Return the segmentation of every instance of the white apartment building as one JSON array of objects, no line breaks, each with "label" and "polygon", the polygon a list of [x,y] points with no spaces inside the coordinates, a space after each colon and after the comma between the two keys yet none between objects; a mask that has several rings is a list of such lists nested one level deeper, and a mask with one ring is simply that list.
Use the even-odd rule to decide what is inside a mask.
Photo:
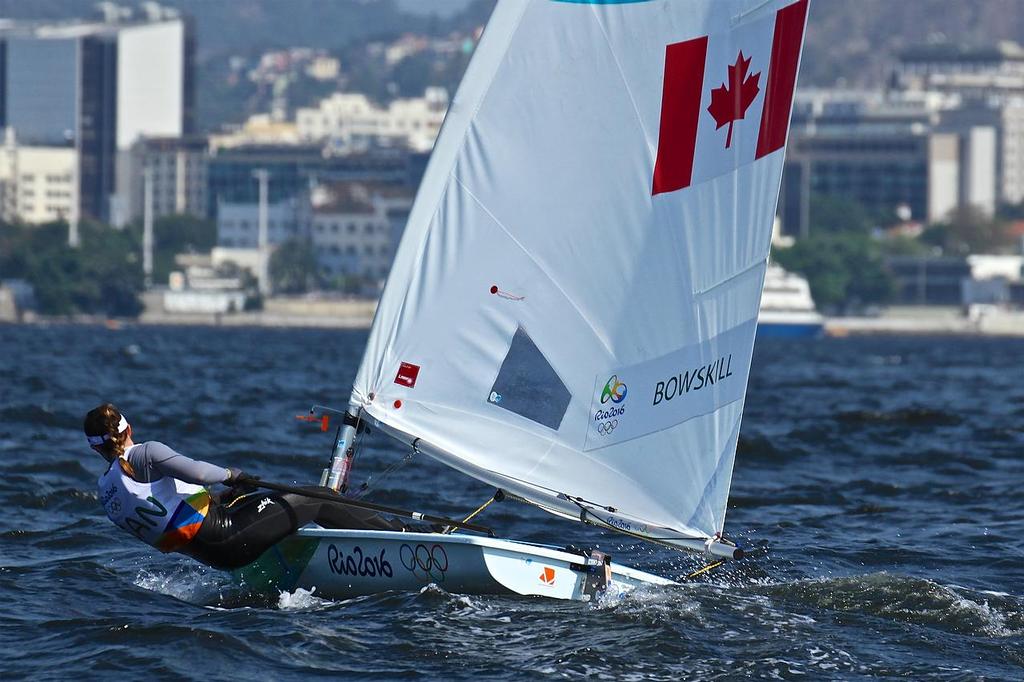
[{"label": "white apartment building", "polygon": [[[405,187],[357,181],[341,181],[317,186],[310,193],[297,198],[268,206],[268,245],[271,249],[291,239],[308,239],[316,256],[321,275],[328,280],[354,276],[371,282],[385,279],[390,268],[395,248],[413,201],[413,192]],[[225,253],[254,253],[258,243],[258,204],[220,202],[218,214],[218,249]]]},{"label": "white apartment building", "polygon": [[985,98],[993,95],[1024,94],[1024,48],[1011,41],[1001,41],[979,46],[972,46],[949,42],[941,42],[912,46],[904,50],[895,69],[894,76],[900,87],[909,90],[930,90],[956,93],[972,98]]},{"label": "white apartment building", "polygon": [[[342,182],[318,187],[312,194],[311,240],[323,275],[327,277],[356,276],[369,280],[383,279],[387,276],[393,255],[392,227],[387,208],[388,194],[393,200],[395,190],[357,182]],[[411,196],[405,200],[411,202]]]},{"label": "white apartment building", "polygon": [[[257,203],[238,203],[221,201],[218,206],[217,221],[217,242],[219,247],[254,249],[259,246],[259,207]],[[267,208],[268,220],[267,246],[276,246],[286,241],[306,235],[308,220],[303,200],[291,199],[280,203],[269,204]]]},{"label": "white apartment building", "polygon": [[320,55],[313,58],[305,69],[305,73],[310,77],[320,81],[324,81],[336,79],[339,75],[340,71],[340,63],[338,59],[324,55]]},{"label": "white apartment building", "polygon": [[269,114],[254,114],[248,118],[244,124],[224,132],[211,134],[209,138],[209,147],[212,153],[219,150],[251,145],[296,145],[300,143],[300,138],[295,124],[288,121],[277,121]]},{"label": "white apartment building", "polygon": [[365,147],[375,142],[404,145],[415,152],[431,151],[448,107],[448,93],[444,88],[432,87],[426,89],[423,97],[394,100],[387,108],[378,106],[363,94],[353,93],[337,93],[321,101],[317,108],[299,108],[296,115],[296,126],[300,139],[307,142],[324,141],[335,147],[345,149]]},{"label": "white apartment building", "polygon": [[0,220],[40,224],[75,217],[78,203],[77,181],[78,155],[73,147],[18,146],[12,134],[8,133],[6,142],[0,153]]}]

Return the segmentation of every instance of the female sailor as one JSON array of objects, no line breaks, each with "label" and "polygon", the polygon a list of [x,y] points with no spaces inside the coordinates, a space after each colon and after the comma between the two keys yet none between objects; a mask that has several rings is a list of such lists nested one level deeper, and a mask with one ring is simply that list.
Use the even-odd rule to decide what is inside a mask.
[{"label": "female sailor", "polygon": [[[106,403],[90,411],[84,419],[84,430],[90,447],[104,457],[110,466],[98,481],[99,499],[112,522],[163,552],[179,552],[217,569],[230,570],[249,564],[276,543],[307,523],[314,521],[326,527],[383,530],[406,530],[401,523],[341,504],[315,499],[292,493],[246,495],[255,488],[243,486],[248,477],[239,469],[222,467],[189,458],[156,441],[134,443],[132,426],[114,405]],[[211,493],[206,486],[222,483],[231,488],[222,494]]]}]

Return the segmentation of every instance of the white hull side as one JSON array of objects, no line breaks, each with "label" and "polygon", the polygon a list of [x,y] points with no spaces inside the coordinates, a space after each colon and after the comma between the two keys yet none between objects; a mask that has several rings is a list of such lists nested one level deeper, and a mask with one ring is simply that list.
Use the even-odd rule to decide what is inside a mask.
[{"label": "white hull side", "polygon": [[[581,566],[585,559],[582,555],[520,542],[458,534],[414,533],[356,530],[338,530],[307,527],[265,553],[259,561],[238,573],[249,587],[259,590],[275,589],[285,591],[316,588],[316,594],[327,598],[341,599],[392,591],[418,591],[432,582],[450,593],[470,594],[514,594],[576,600],[584,599],[585,570]],[[611,591],[628,591],[643,584],[659,586],[674,585],[673,581],[613,563]]]}]

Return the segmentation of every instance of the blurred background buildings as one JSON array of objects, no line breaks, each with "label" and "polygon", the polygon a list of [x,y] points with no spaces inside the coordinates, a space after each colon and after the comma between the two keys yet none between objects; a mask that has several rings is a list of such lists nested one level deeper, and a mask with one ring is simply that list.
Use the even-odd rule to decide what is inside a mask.
[{"label": "blurred background buildings", "polygon": [[124,15],[115,12],[103,22],[8,22],[0,27],[0,126],[6,127],[3,174],[5,219],[44,223],[57,217],[74,220],[82,217],[123,224],[130,181],[130,149],[142,136],[183,136],[194,132],[194,39],[190,22],[153,4],[143,12]]},{"label": "blurred background buildings", "polygon": [[[260,0],[231,3],[46,0],[32,9],[0,0],[0,10],[21,18],[0,20],[0,216],[11,238],[0,238],[0,279],[12,280],[25,301],[25,282],[44,290],[36,302],[45,312],[104,310],[104,299],[46,294],[47,282],[70,288],[42,260],[58,240],[88,248],[127,249],[133,281],[110,286],[166,292],[169,308],[229,311],[266,302],[268,295],[332,291],[374,297],[385,276],[453,92],[482,32],[492,4],[489,0],[414,7],[400,2],[278,3]],[[1024,16],[989,15],[980,3],[946,4],[925,0],[904,7],[868,0],[857,10],[847,3],[823,0],[813,10],[780,198],[774,260],[802,281],[781,273],[771,281],[765,300],[813,311],[806,288],[825,312],[876,314],[883,306],[1024,307],[1024,50],[1011,38],[1024,38]],[[917,25],[942,13],[963,29],[955,41],[935,32],[907,42],[908,27],[885,30],[886,21]],[[837,49],[837,35],[851,33]]]}]

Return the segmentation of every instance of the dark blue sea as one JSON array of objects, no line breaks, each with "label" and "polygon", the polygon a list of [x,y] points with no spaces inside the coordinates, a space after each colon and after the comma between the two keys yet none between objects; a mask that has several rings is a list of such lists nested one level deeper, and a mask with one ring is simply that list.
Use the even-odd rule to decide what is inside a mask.
[{"label": "dark blue sea", "polygon": [[[102,401],[113,401],[129,416],[139,439],[161,439],[184,453],[283,481],[314,482],[329,454],[330,436],[294,419],[315,403],[343,406],[365,341],[365,332],[148,327],[0,327],[0,679],[275,679],[343,677],[357,679],[854,679],[882,677],[1015,680],[1024,675],[1024,340],[888,337],[759,342],[732,489],[727,531],[751,549],[751,557],[678,588],[641,591],[596,605],[529,598],[460,596],[435,588],[334,602],[306,593],[241,598],[229,577],[175,555],[159,556],[108,523],[96,499],[95,481],[104,463],[86,447],[80,428],[84,412]],[[640,544],[506,502],[487,511],[482,519],[509,537],[557,543],[598,544],[620,560],[676,579],[701,565],[701,558]],[[466,514],[492,491],[419,455],[396,474],[374,483],[373,500],[451,515]],[[374,435],[358,461],[357,482],[380,472],[407,453]]]}]

